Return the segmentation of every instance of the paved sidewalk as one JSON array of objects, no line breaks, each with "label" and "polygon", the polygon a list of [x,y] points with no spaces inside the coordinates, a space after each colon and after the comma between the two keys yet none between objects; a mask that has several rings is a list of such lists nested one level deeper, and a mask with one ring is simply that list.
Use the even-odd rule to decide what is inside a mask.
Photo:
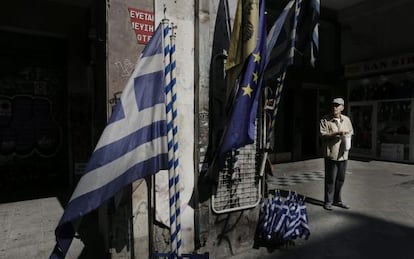
[{"label": "paved sidewalk", "polygon": [[[268,179],[269,189],[290,190],[306,196],[306,201],[311,235],[308,240],[296,240],[295,245],[276,249],[268,248],[252,249],[243,254],[231,257],[235,259],[252,259],[256,258],[267,259],[273,258],[284,259],[321,259],[325,258],[340,259],[366,259],[370,258],[381,259],[414,259],[414,245],[414,165],[375,161],[363,162],[353,160],[349,161],[343,193],[343,200],[352,207],[348,210],[335,207],[333,211],[327,211],[323,209],[323,196],[324,180],[318,176],[323,170],[323,158],[292,163],[278,164],[273,166],[274,175]],[[282,186],[281,182],[286,182],[289,177],[297,183]],[[315,174],[315,177],[303,177],[304,173]],[[283,181],[277,179],[282,177]]]},{"label": "paved sidewalk", "polygon": [[[54,230],[63,212],[63,209],[57,198],[42,198],[44,199],[29,200],[17,202],[0,204],[0,259],[38,259],[49,258],[51,252],[55,244],[55,239]],[[74,239],[68,254],[66,258],[71,259],[77,258],[82,251],[83,245],[78,239]]]},{"label": "paved sidewalk", "polygon": [[[236,255],[233,259],[252,259],[256,258],[265,259],[275,258],[280,259],[358,259],[414,259],[414,173],[414,165],[374,161],[369,162],[349,161],[343,195],[344,201],[351,206],[350,211],[334,207],[334,211],[327,211],[323,209],[323,159],[315,159],[298,162],[274,165],[274,175],[268,179],[269,189],[290,190],[306,196],[306,200],[311,234],[309,240],[296,240],[295,245],[277,249],[268,248],[250,249],[244,253]],[[54,230],[63,211],[62,207],[57,198],[50,198],[10,203],[0,204],[0,259],[35,258],[48,258],[55,243]],[[78,258],[84,245],[75,238],[67,258]]]}]

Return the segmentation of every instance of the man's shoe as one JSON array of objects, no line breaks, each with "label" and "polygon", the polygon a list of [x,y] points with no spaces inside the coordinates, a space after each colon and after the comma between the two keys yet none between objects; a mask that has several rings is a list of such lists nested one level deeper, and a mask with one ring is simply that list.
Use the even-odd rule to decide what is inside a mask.
[{"label": "man's shoe", "polygon": [[328,204],[324,204],[324,206],[323,206],[325,210],[333,210],[332,205]]},{"label": "man's shoe", "polygon": [[333,205],[339,207],[346,209],[350,209],[350,206],[346,204],[345,204],[342,202],[334,202]]}]

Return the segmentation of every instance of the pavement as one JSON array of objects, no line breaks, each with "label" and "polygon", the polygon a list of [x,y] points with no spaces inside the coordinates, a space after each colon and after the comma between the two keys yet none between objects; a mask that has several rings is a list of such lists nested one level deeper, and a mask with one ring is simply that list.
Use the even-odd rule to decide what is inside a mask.
[{"label": "pavement", "polygon": [[323,210],[323,200],[324,178],[320,177],[324,170],[322,158],[297,162],[278,164],[273,165],[273,175],[268,178],[267,183],[270,190],[296,191],[299,195],[304,195],[308,214],[308,220],[311,234],[308,240],[296,239],[293,244],[281,247],[273,246],[248,249],[245,253],[230,258],[237,259],[252,259],[256,258],[265,259],[275,258],[282,259],[321,259],[325,258],[336,259],[414,259],[414,165],[379,161],[365,161],[349,160],[347,170],[345,184],[343,188],[343,201],[352,207],[348,210],[336,207],[331,211]]},{"label": "pavement", "polygon": [[[333,211],[323,210],[323,159],[313,159],[303,161],[277,164],[273,165],[273,176],[268,177],[267,181],[269,190],[294,191],[306,197],[306,205],[309,219],[310,235],[309,240],[299,239],[287,246],[272,246],[248,249],[243,253],[227,258],[240,259],[268,259],[272,258],[285,259],[321,259],[325,258],[336,259],[414,259],[414,165],[399,163],[376,161],[365,161],[349,160],[343,192],[343,200],[352,207],[349,211],[335,206]],[[55,243],[54,230],[63,212],[62,206],[56,197],[49,197],[40,199],[0,204],[0,258],[5,259],[28,258],[48,258]],[[81,258],[79,254],[82,250],[83,244],[75,239],[68,254],[67,258]]]},{"label": "pavement", "polygon": [[[56,197],[45,198],[0,204],[0,259],[26,259],[48,258],[55,245],[55,241],[54,230],[59,220],[63,213],[63,208],[59,201]],[[78,258],[83,248],[83,244],[78,239],[74,239],[67,256],[68,259]]]}]

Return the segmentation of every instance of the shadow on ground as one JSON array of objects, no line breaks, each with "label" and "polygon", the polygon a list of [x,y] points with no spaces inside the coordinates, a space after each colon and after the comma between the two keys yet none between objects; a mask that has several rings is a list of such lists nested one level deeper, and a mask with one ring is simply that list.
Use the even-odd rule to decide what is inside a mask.
[{"label": "shadow on ground", "polygon": [[[260,259],[269,259],[273,258],[282,259],[356,259],[366,259],[370,258],[381,259],[414,259],[414,250],[412,247],[414,243],[414,228],[376,218],[371,216],[367,216],[351,210],[343,210],[338,208],[333,212],[324,212],[313,216],[313,220],[318,220],[317,227],[314,236],[311,228],[311,234],[309,240],[296,240],[286,243],[271,243],[267,242],[263,243],[257,243],[255,248],[266,249],[270,253]],[[307,207],[316,206],[312,208],[317,210],[323,205],[323,201],[306,197]],[[310,220],[308,225],[313,226]],[[329,225],[321,226],[325,223]]]}]

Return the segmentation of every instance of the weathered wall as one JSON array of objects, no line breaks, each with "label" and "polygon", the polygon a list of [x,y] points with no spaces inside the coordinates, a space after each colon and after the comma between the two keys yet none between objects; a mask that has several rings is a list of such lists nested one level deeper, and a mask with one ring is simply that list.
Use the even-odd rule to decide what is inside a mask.
[{"label": "weathered wall", "polygon": [[[107,29],[108,31],[108,99],[113,98],[115,93],[123,90],[134,68],[138,58],[145,45],[138,43],[135,33],[132,27],[128,8],[135,8],[153,12],[153,0],[136,1],[130,0],[110,0],[107,5],[108,19]],[[108,102],[108,111],[110,111],[111,106]]]}]

